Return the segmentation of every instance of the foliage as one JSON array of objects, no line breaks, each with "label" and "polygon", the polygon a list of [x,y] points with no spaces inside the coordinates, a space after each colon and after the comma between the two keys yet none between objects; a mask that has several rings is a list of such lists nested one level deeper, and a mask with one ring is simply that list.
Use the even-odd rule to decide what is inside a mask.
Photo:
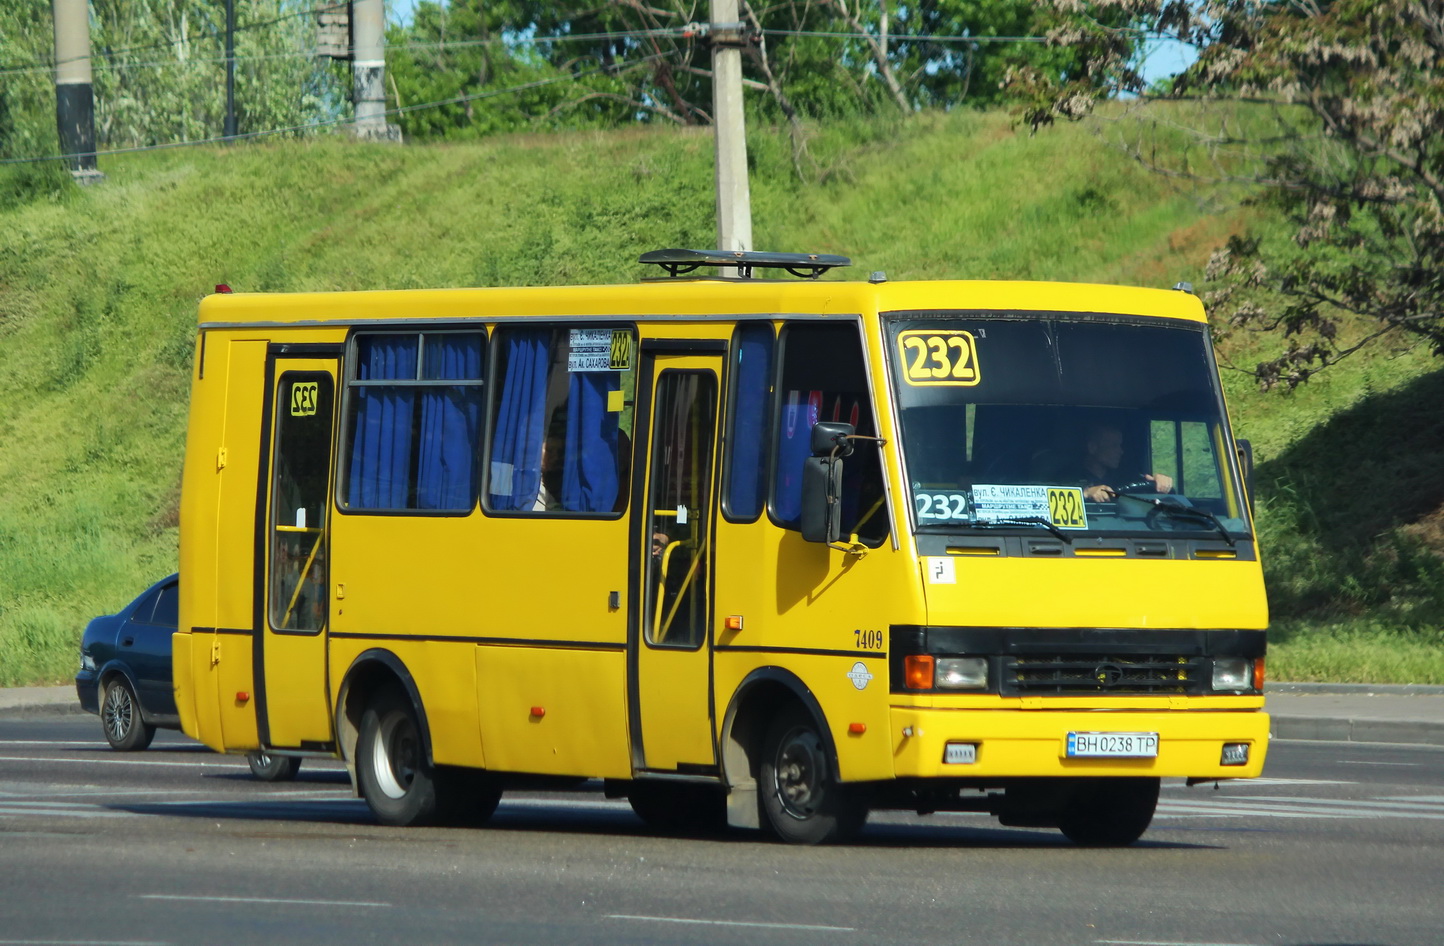
[{"label": "foliage", "polygon": [[[91,0],[91,42],[96,141],[100,149],[117,149],[216,138],[224,134],[226,101],[225,5],[207,0]],[[315,32],[311,4],[305,0],[236,0],[234,94],[238,134],[301,128],[336,116],[345,98],[342,72],[314,58]],[[0,1],[0,156],[47,156],[56,153],[53,26],[48,5],[18,0]]]},{"label": "foliage", "polygon": [[[1444,354],[1444,3],[1439,0],[1095,0],[1053,0],[1052,42],[1074,50],[1085,68],[1062,81],[1045,73],[1014,73],[1013,80],[1031,99],[1024,118],[1036,127],[1058,117],[1081,118],[1101,95],[1144,92],[1127,39],[1141,29],[1198,46],[1199,58],[1168,90],[1171,96],[1244,103],[1264,117],[1240,124],[1226,111],[1197,139],[1213,160],[1211,166],[1164,161],[1158,165],[1171,173],[1228,175],[1258,185],[1257,201],[1290,225],[1285,240],[1240,234],[1214,256],[1208,274],[1219,282],[1208,302],[1236,328],[1271,333],[1270,349],[1253,371],[1262,386],[1293,389],[1321,370],[1379,341],[1406,337]],[[1132,28],[1104,27],[1100,15]],[[1135,155],[1154,164],[1152,156],[1135,147]]]},{"label": "foliage", "polygon": [[[612,127],[634,123],[708,124],[712,120],[711,51],[705,26],[709,8],[697,0],[675,0],[654,4],[614,0],[577,12],[532,0],[485,3],[480,0],[422,1],[409,25],[392,27],[388,35],[389,61],[401,108],[442,101],[443,106],[403,116],[407,136],[426,138],[472,137],[522,127]],[[935,107],[986,106],[1002,98],[1001,77],[1010,66],[1025,63],[1048,74],[1062,74],[1076,66],[1073,52],[1016,39],[1036,33],[1036,7],[1027,0],[932,0],[893,8],[884,0],[782,0],[740,6],[745,32],[743,78],[755,111],[767,118],[792,121]]]}]

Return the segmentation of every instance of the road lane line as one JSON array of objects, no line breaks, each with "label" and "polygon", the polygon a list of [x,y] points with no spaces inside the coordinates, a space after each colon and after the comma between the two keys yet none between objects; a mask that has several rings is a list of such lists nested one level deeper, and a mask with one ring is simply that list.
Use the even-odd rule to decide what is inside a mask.
[{"label": "road lane line", "polygon": [[296,899],[244,897],[187,895],[146,894],[136,896],[140,899],[191,902],[232,903],[286,905],[329,906],[384,908],[391,908],[395,905],[388,902],[323,900],[315,899]]},{"label": "road lane line", "polygon": [[20,762],[116,765],[141,765],[158,766],[242,769],[248,767],[244,760],[232,763],[188,762],[174,762],[137,759],[82,759],[58,757],[38,757],[0,756],[0,761]]},{"label": "road lane line", "polygon": [[167,941],[114,941],[80,940],[69,939],[63,940],[7,940],[0,940],[0,946],[171,946]]},{"label": "road lane line", "polygon": [[856,928],[805,924],[775,923],[764,922],[716,920],[637,915],[624,915],[608,914],[608,919],[732,927],[743,927],[834,932],[856,932]]}]

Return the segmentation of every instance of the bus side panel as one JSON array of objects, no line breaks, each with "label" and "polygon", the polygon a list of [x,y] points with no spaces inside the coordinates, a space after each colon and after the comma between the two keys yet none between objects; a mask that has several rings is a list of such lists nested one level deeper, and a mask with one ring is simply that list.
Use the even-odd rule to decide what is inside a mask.
[{"label": "bus side panel", "polygon": [[477,650],[477,676],[488,767],[501,771],[627,779],[633,774],[626,742],[625,653],[619,650],[597,651],[524,647],[482,647]]},{"label": "bus side panel", "polygon": [[[610,608],[610,594],[627,588],[626,520],[564,520],[539,517],[489,518],[474,510],[468,517],[344,514],[335,517],[332,533],[333,587],[332,630],[332,688],[339,688],[346,669],[359,653],[373,647],[392,651],[404,662],[424,700],[436,762],[524,772],[629,776],[625,706],[625,608]],[[563,709],[565,719],[584,720],[585,734],[557,742],[537,739],[531,708]],[[438,650],[417,649],[420,638],[437,643]]]},{"label": "bus side panel", "polygon": [[[758,667],[774,667],[798,676],[820,705],[837,750],[842,779],[849,782],[893,777],[893,747],[890,736],[886,630],[897,614],[922,613],[915,567],[888,543],[857,560],[819,544],[804,542],[799,534],[762,524],[722,523],[718,525],[717,544],[715,691],[719,725],[740,683]],[[743,630],[727,632],[724,621],[729,614],[743,616]],[[856,722],[864,732],[850,731]]]}]

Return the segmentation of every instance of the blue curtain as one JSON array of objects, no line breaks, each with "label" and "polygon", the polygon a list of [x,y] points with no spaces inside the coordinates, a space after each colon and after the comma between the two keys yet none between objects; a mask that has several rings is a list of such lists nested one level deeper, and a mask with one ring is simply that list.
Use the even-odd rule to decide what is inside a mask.
[{"label": "blue curtain", "polygon": [[505,377],[499,397],[491,455],[488,491],[490,508],[503,511],[531,509],[539,491],[541,480],[540,462],[544,436],[547,371],[549,359],[549,330],[518,330],[504,333]]},{"label": "blue curtain", "polygon": [[608,412],[608,392],[620,390],[620,374],[609,371],[595,372],[571,372],[569,387],[569,402],[561,494],[562,507],[569,511],[592,512],[611,512],[615,507],[619,487],[617,461],[619,413]]},{"label": "blue curtain", "polygon": [[773,336],[770,325],[750,325],[739,328],[735,358],[735,384],[728,478],[728,511],[734,518],[754,519],[761,513],[765,499],[766,470],[767,422],[770,409],[770,386],[772,378]]},{"label": "blue curtain", "polygon": [[778,433],[778,459],[774,492],[774,509],[777,520],[793,526],[800,520],[802,472],[805,460],[810,454],[811,429],[820,418],[822,392],[815,390],[807,391],[793,390],[787,392],[781,415],[781,421]]},{"label": "blue curtain", "polygon": [[[355,388],[356,414],[349,469],[347,499],[349,507],[365,509],[391,509],[407,507],[415,388],[409,387],[374,386]],[[357,341],[358,360],[357,379],[362,380],[415,379],[417,363],[417,335],[376,335],[360,337]]]},{"label": "blue curtain", "polygon": [[[480,413],[481,386],[476,385],[421,388],[421,434],[416,487],[416,509],[469,510],[476,499],[476,445]],[[427,335],[422,376],[424,380],[475,380],[481,377],[482,335],[469,333]]]}]

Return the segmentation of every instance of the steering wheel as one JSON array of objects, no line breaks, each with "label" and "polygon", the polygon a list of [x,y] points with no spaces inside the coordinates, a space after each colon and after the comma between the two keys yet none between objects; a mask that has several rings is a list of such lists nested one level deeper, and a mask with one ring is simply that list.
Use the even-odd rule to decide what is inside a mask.
[{"label": "steering wheel", "polygon": [[1141,493],[1153,494],[1157,492],[1156,484],[1152,481],[1148,480],[1140,480],[1117,486],[1110,486],[1114,493],[1121,495]]}]

